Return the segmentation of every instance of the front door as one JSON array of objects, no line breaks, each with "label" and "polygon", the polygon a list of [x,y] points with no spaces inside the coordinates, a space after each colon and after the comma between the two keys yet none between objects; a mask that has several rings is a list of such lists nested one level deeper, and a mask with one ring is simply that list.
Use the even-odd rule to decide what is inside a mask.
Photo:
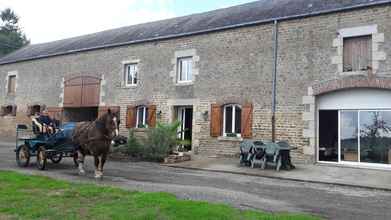
[{"label": "front door", "polygon": [[178,138],[183,141],[187,142],[186,144],[182,145],[180,145],[178,150],[181,151],[191,151],[192,149],[191,143],[192,137],[192,127],[193,115],[193,111],[192,107],[178,107],[177,110],[177,119],[180,123],[180,127],[178,129]]}]

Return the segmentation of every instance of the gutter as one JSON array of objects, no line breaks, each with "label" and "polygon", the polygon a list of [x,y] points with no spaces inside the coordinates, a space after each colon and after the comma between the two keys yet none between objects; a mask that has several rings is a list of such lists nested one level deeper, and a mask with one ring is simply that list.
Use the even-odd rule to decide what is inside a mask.
[{"label": "gutter", "polygon": [[28,58],[24,58],[12,61],[7,61],[1,62],[0,60],[0,65],[15,63],[45,58],[64,55],[73,54],[81,52],[84,52],[101,49],[105,49],[135,44],[144,43],[162,40],[173,39],[183,37],[210,33],[238,28],[252,26],[269,23],[276,21],[280,22],[283,21],[296,19],[316,16],[333,13],[353,10],[376,6],[391,4],[391,0],[386,0],[378,2],[368,3],[345,7],[336,9],[318,11],[316,12],[312,12],[296,15],[279,17],[275,18],[261,20],[232,25],[192,32],[162,36],[153,38],[131,41],[119,43],[108,44],[100,46],[85,48],[50,54],[37,56]]}]

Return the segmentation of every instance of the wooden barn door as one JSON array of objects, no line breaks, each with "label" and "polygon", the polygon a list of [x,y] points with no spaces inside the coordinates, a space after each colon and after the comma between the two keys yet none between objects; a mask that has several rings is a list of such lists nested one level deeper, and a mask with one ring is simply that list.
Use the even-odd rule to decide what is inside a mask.
[{"label": "wooden barn door", "polygon": [[63,103],[64,107],[94,107],[99,106],[100,94],[100,79],[92,76],[78,76],[80,77],[75,77],[68,80],[64,82],[64,101]]}]

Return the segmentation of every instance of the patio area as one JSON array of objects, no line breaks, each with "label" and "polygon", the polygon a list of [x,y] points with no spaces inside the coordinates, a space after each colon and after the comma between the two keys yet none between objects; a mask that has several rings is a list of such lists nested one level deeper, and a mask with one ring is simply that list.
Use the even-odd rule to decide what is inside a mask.
[{"label": "patio area", "polygon": [[296,169],[288,171],[284,170],[278,172],[272,168],[264,170],[257,168],[244,167],[239,165],[239,159],[233,158],[209,158],[197,156],[193,156],[191,161],[174,164],[169,164],[166,166],[193,169],[206,170],[208,171],[221,172],[274,178],[291,180],[308,182],[332,184],[346,186],[362,187],[367,188],[391,191],[391,170],[379,170],[360,168],[344,167],[336,165],[322,164],[307,165],[301,164],[295,164]]}]

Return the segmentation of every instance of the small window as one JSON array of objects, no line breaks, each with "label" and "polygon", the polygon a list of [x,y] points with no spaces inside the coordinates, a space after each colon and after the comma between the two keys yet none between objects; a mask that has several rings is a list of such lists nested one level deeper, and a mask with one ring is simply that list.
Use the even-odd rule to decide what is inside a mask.
[{"label": "small window", "polygon": [[363,36],[359,37],[355,37],[345,38],[343,42],[343,72],[362,71],[368,70],[371,68],[372,56],[372,41],[371,36]]},{"label": "small window", "polygon": [[137,64],[129,64],[125,65],[125,85],[128,86],[136,86],[138,81],[138,69]]},{"label": "small window", "polygon": [[225,105],[223,111],[224,115],[223,126],[224,136],[233,137],[240,137],[241,135],[241,117],[242,111],[240,106],[238,105]]},{"label": "small window", "polygon": [[177,78],[178,83],[188,82],[192,82],[192,67],[193,63],[192,57],[188,57],[184,58],[179,58],[178,61],[178,71],[177,69],[178,75],[178,80]]},{"label": "small window", "polygon": [[17,107],[12,105],[7,105],[9,106],[3,106],[1,107],[0,116],[16,116],[16,111]]},{"label": "small window", "polygon": [[8,76],[8,94],[15,94],[16,90],[16,76],[14,75],[10,75],[12,76]]},{"label": "small window", "polygon": [[137,107],[136,125],[136,128],[147,128],[148,126],[147,122],[148,118],[148,108],[145,106],[141,106]]}]

